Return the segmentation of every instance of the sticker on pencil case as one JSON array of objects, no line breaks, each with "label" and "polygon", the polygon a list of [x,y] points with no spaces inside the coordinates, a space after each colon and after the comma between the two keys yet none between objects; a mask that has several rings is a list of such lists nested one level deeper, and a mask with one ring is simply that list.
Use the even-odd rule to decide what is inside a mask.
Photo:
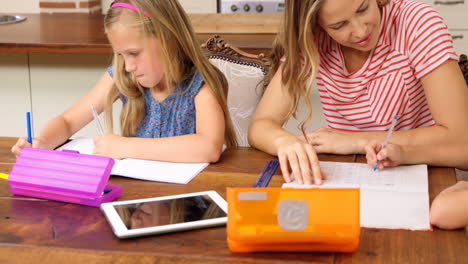
[{"label": "sticker on pencil case", "polygon": [[239,192],[238,195],[238,200],[267,200],[267,192]]},{"label": "sticker on pencil case", "polygon": [[278,205],[278,216],[277,214],[278,225],[285,230],[298,231],[303,230],[307,227],[308,223],[308,215],[309,211],[307,202],[300,200],[281,200]]},{"label": "sticker on pencil case", "polygon": [[269,160],[266,165],[258,177],[256,181],[253,186],[254,187],[267,187],[272,177],[276,171],[279,165],[279,162],[275,160]]}]

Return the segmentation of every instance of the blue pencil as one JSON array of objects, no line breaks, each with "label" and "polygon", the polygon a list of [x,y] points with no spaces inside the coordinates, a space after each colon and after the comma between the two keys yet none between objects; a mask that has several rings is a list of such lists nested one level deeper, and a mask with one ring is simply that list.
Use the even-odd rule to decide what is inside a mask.
[{"label": "blue pencil", "polygon": [[31,145],[32,143],[32,137],[31,120],[31,116],[30,112],[26,112],[27,129],[28,137],[28,141]]}]

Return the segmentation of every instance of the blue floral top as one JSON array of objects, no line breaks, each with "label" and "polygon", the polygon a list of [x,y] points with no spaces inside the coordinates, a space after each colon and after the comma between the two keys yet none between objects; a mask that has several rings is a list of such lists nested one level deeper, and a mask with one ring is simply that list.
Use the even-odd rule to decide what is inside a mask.
[{"label": "blue floral top", "polygon": [[[154,138],[169,137],[196,133],[196,113],[194,99],[198,92],[204,80],[199,72],[195,72],[191,77],[181,82],[175,89],[174,93],[170,95],[164,100],[160,102],[154,99],[149,88],[144,88],[145,110],[145,115],[138,127],[136,134],[137,137],[150,138]],[[108,73],[113,77],[113,67],[108,67]],[[121,94],[120,97],[124,104],[127,102],[127,98]]]}]

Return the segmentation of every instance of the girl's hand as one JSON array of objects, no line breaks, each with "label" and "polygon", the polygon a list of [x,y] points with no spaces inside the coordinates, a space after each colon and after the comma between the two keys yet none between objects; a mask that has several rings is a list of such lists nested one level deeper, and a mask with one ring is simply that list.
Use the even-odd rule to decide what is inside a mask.
[{"label": "girl's hand", "polygon": [[404,159],[403,154],[403,148],[399,145],[393,144],[389,144],[384,148],[382,150],[382,144],[377,141],[373,141],[365,146],[367,163],[371,166],[374,167],[378,160],[379,162],[378,169],[381,170],[386,167],[394,167],[398,166],[402,164]]},{"label": "girl's hand", "polygon": [[108,133],[104,134],[98,135],[94,137],[94,141],[95,147],[92,154],[103,156],[119,159],[125,158],[125,144],[124,146],[125,137],[120,136],[113,134]]},{"label": "girl's hand", "polygon": [[325,174],[321,171],[319,161],[316,153],[314,149],[311,145],[299,140],[293,136],[289,136],[285,138],[281,138],[277,140],[278,158],[283,176],[286,182],[292,182],[292,174],[299,184],[321,184],[323,179],[325,179]]},{"label": "girl's hand", "polygon": [[342,155],[362,153],[364,152],[364,148],[367,142],[367,140],[360,138],[353,137],[353,132],[349,132],[341,131],[329,128],[323,127],[319,129],[311,132],[306,133],[307,141],[302,134],[299,139],[310,144],[311,144],[318,153],[340,154]]},{"label": "girl's hand", "polygon": [[33,138],[33,143],[32,145],[28,142],[26,137],[22,137],[20,138],[19,138],[15,145],[11,148],[11,152],[17,157],[20,153],[23,148],[26,147],[40,148],[44,148],[44,147],[40,140],[36,138]]}]

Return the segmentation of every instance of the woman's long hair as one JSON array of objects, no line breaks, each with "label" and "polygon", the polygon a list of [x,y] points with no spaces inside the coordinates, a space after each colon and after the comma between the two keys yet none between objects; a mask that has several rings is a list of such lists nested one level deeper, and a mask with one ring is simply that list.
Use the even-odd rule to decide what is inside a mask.
[{"label": "woman's long hair", "polygon": [[[310,93],[315,79],[317,75],[320,59],[319,51],[316,42],[316,35],[320,29],[318,23],[318,14],[321,7],[326,0],[286,0],[285,4],[284,17],[280,31],[273,45],[273,50],[271,55],[272,65],[271,69],[265,78],[265,82],[269,83],[274,75],[278,70],[280,65],[282,65],[282,84],[285,88],[292,99],[292,103],[288,113],[288,117],[295,116],[301,98],[303,98],[307,108],[307,114],[305,119],[300,122],[299,127],[303,134],[306,126],[312,116],[312,107],[310,97]],[[377,0],[379,7],[382,7],[392,0]],[[279,61],[283,58],[284,61]]]},{"label": "woman's long hair", "polygon": [[[272,57],[272,67],[266,77],[267,84],[271,80],[273,76],[278,70],[280,65],[282,65],[282,85],[287,91],[292,101],[292,103],[288,112],[288,117],[295,115],[301,98],[304,98],[307,108],[307,114],[306,119],[300,122],[299,127],[304,134],[306,124],[310,121],[312,114],[312,108],[310,100],[310,94],[312,87],[312,82],[315,78],[317,73],[319,62],[319,56],[314,35],[316,30],[318,11],[324,0],[303,0],[299,1],[293,0],[286,0],[285,4],[284,17],[281,27],[282,27],[273,45]],[[300,57],[304,58],[301,61]],[[284,61],[279,61],[283,58]],[[303,61],[303,66],[300,65]]]},{"label": "woman's long hair", "polygon": [[[131,28],[142,31],[145,37],[155,37],[161,47],[162,57],[164,61],[165,87],[174,87],[182,81],[190,77],[197,70],[204,79],[204,81],[211,89],[223,111],[225,122],[225,142],[229,148],[237,145],[236,137],[227,106],[227,82],[222,73],[214,66],[208,60],[204,55],[185,12],[177,1],[159,0],[123,0],[115,2],[130,3],[142,11],[140,12],[125,8],[110,8],[105,18],[104,26],[108,33],[117,22],[124,12],[132,18],[133,23],[127,24]],[[106,120],[112,130],[112,104],[118,98],[119,92],[129,99],[122,109],[120,120],[122,136],[134,136],[139,124],[143,120],[145,111],[144,90],[138,83],[133,74],[126,72],[123,59],[118,54],[114,54],[114,84],[107,98],[106,109]],[[146,17],[142,12],[147,12],[151,18]]]}]

